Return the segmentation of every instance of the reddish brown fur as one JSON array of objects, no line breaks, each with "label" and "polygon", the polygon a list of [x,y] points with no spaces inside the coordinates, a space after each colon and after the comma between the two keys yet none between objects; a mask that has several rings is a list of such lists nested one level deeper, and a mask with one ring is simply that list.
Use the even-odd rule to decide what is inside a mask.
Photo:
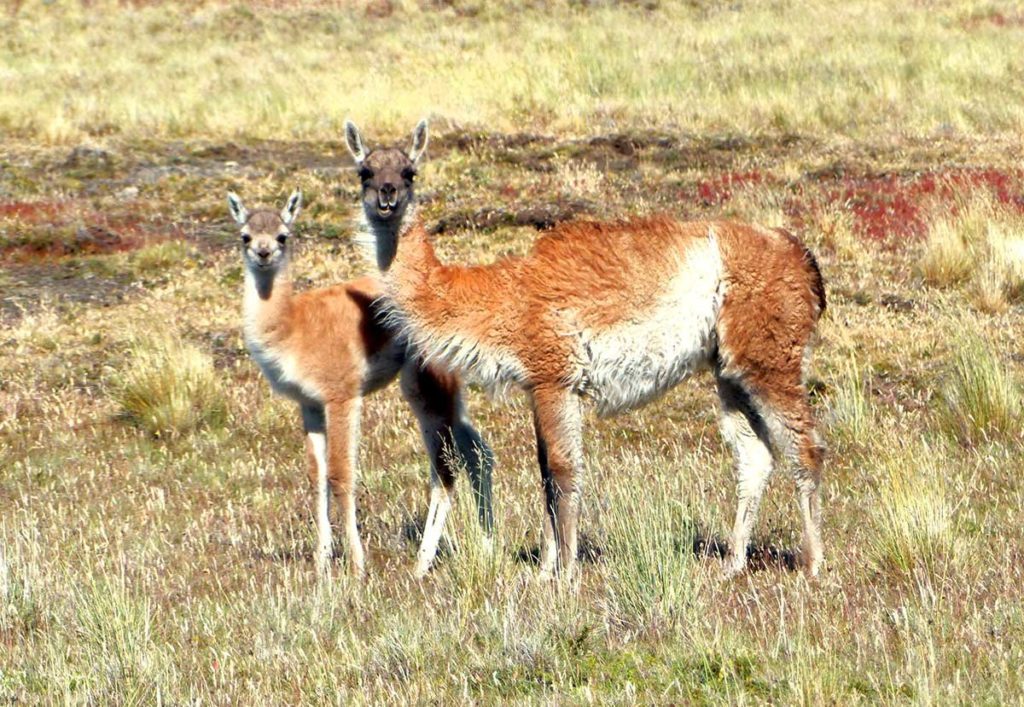
[{"label": "reddish brown fur", "polygon": [[395,333],[380,325],[372,303],[383,294],[380,284],[370,277],[363,277],[337,285],[291,295],[291,284],[277,283],[275,287],[286,288],[290,297],[285,298],[276,317],[267,319],[260,328],[269,346],[284,348],[296,355],[303,371],[303,379],[312,382],[321,393],[325,403],[345,401],[358,396],[367,362],[382,351],[393,341]]},{"label": "reddish brown fur", "polygon": [[[546,499],[544,570],[574,565],[580,476],[583,466],[580,397],[593,396],[602,412],[616,412],[645,404],[706,364],[714,369],[722,408],[722,431],[736,458],[738,505],[728,572],[741,570],[758,503],[776,457],[783,456],[795,461],[809,570],[815,574],[821,562],[819,483],[821,456],[802,376],[813,329],[826,304],[822,277],[812,254],[790,233],[730,222],[682,223],[663,216],[611,223],[579,222],[560,225],[536,242],[530,254],[484,266],[447,266],[438,261],[422,223],[405,215],[413,200],[411,176],[402,197],[382,208],[381,184],[376,183],[357,128],[348,122],[345,137],[361,171],[364,211],[375,260],[385,276],[388,294],[416,346],[429,356],[494,386],[517,383],[532,397],[538,457]],[[410,155],[388,150],[388,163],[412,170],[428,139],[423,121],[416,128]]]},{"label": "reddish brown fur", "polygon": [[533,396],[541,468],[561,546],[571,563],[575,541],[575,512],[562,499],[575,498],[578,446],[566,424],[566,410],[575,404],[566,387],[578,365],[574,336],[569,335],[575,328],[607,329],[653,308],[661,291],[651,284],[666,281],[679,266],[679,255],[713,234],[721,256],[723,297],[716,329],[721,360],[717,375],[742,382],[754,404],[766,406],[757,414],[777,416],[796,442],[796,462],[817,485],[823,453],[814,436],[814,424],[803,381],[804,355],[825,302],[823,282],[816,262],[801,242],[790,234],[731,222],[680,223],[665,216],[612,223],[577,222],[561,225],[537,241],[530,253],[523,258],[508,258],[488,266],[446,266],[438,261],[422,224],[416,223],[400,234],[396,256],[387,273],[389,292],[396,298],[399,309],[412,315],[411,327],[423,340],[447,334],[512,355],[524,369],[522,382]]},{"label": "reddish brown fur", "polygon": [[[824,452],[813,438],[814,420],[803,379],[804,357],[817,321],[825,307],[824,285],[816,260],[799,240],[786,231],[768,232],[730,225],[716,229],[728,275],[728,284],[720,315],[720,345],[723,352],[721,371],[725,376],[743,380],[751,391],[783,416],[783,421],[798,441],[799,463],[818,478]],[[785,236],[781,241],[775,233]]]}]

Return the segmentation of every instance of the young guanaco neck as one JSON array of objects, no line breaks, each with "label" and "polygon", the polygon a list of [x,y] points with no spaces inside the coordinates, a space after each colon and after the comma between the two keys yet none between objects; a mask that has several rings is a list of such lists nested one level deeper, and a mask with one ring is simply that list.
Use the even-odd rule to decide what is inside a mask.
[{"label": "young guanaco neck", "polygon": [[293,288],[290,275],[291,243],[291,227],[301,208],[301,192],[295,190],[280,213],[267,210],[248,211],[237,194],[229,193],[228,200],[231,213],[240,228],[244,277],[243,313],[244,317],[243,329],[246,341],[250,347],[266,350],[285,339],[291,330]]},{"label": "young guanaco neck", "polygon": [[244,316],[244,333],[247,341],[261,348],[270,348],[288,336],[291,328],[293,286],[290,273],[290,264],[287,259],[276,268],[265,270],[257,270],[251,265],[245,265],[243,306]]}]

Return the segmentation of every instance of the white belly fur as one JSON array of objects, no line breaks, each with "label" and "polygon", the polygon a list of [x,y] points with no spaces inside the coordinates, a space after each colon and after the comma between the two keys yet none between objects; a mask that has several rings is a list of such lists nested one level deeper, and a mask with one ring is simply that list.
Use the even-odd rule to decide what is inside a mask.
[{"label": "white belly fur", "polygon": [[302,380],[300,369],[294,356],[286,353],[279,354],[254,342],[247,337],[247,346],[251,354],[275,392],[296,402],[303,405],[316,406],[322,405],[322,395],[315,387],[308,382]]},{"label": "white belly fur", "polygon": [[585,370],[583,376],[585,392],[596,401],[599,415],[606,416],[641,406],[663,394],[693,373],[709,365],[715,341],[714,331],[721,301],[722,264],[716,240],[712,237],[689,249],[682,258],[676,275],[668,282],[654,307],[645,311],[637,311],[636,317],[609,329],[580,332]]},{"label": "white belly fur", "polygon": [[[301,367],[293,355],[286,353],[277,353],[247,339],[247,347],[275,392],[300,404],[314,406],[323,405],[323,395],[314,383],[303,378]],[[362,384],[358,392],[362,395],[367,395],[389,384],[397,375],[405,360],[405,343],[395,341],[370,359],[365,365],[361,365],[360,377]],[[338,366],[345,364],[339,360]]]}]

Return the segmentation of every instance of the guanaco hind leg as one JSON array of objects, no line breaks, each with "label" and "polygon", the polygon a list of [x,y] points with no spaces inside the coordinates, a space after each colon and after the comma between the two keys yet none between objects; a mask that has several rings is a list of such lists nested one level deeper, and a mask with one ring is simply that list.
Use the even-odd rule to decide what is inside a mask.
[{"label": "guanaco hind leg", "polygon": [[773,468],[773,458],[767,425],[755,408],[749,395],[740,383],[720,375],[717,379],[718,392],[722,406],[720,424],[722,435],[733,454],[736,473],[737,495],[737,509],[724,570],[726,576],[736,575],[745,568],[748,544],[756,519],[762,496]]},{"label": "guanaco hind leg", "polygon": [[581,402],[576,394],[562,388],[537,388],[532,391],[535,429],[537,433],[538,454],[545,497],[545,528],[540,571],[545,574],[557,571],[570,575],[575,568],[578,550],[577,531],[583,470]]},{"label": "guanaco hind leg", "polygon": [[737,471],[737,513],[725,569],[728,576],[744,569],[748,543],[762,495],[773,468],[774,453],[778,453],[789,463],[796,482],[803,529],[803,563],[810,576],[818,574],[822,561],[820,484],[823,452],[814,429],[812,413],[802,388],[793,386],[791,395],[770,394],[762,396],[753,395],[744,385],[733,379],[718,375],[718,390],[722,405],[721,427],[723,435],[733,452]]},{"label": "guanaco hind leg", "polygon": [[822,516],[820,490],[824,451],[814,426],[810,405],[805,395],[795,395],[787,407],[787,412],[782,426],[786,431],[786,444],[783,448],[791,467],[798,491],[798,498],[803,528],[802,546],[804,566],[809,575],[815,576],[819,573],[823,560],[823,544],[821,534]]},{"label": "guanaco hind leg", "polygon": [[402,369],[401,384],[403,394],[416,415],[431,463],[430,502],[414,573],[418,577],[424,576],[433,564],[453,500],[456,466],[464,464],[469,474],[480,522],[489,535],[494,524],[491,497],[493,454],[480,435],[465,418],[458,380],[453,376],[430,367],[423,367],[414,359]]}]

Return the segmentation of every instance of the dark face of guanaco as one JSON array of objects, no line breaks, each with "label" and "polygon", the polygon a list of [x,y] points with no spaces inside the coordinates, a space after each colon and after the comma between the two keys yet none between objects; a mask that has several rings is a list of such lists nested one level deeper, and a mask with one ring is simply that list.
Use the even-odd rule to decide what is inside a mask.
[{"label": "dark face of guanaco", "polygon": [[352,122],[346,122],[345,134],[347,145],[355,161],[358,175],[362,186],[362,199],[364,212],[368,220],[382,224],[387,224],[401,220],[409,203],[414,199],[414,183],[417,172],[417,165],[426,148],[428,140],[427,122],[423,119],[414,129],[412,146],[408,152],[395,148],[379,148],[369,151],[365,149],[359,130]]},{"label": "dark face of guanaco", "polygon": [[301,210],[302,194],[297,190],[292,193],[283,209],[279,213],[269,210],[258,210],[250,212],[246,209],[238,195],[229,192],[228,199],[229,209],[233,218],[239,226],[245,266],[254,273],[273,273],[286,262],[290,251],[288,243],[291,236],[291,227]]}]

